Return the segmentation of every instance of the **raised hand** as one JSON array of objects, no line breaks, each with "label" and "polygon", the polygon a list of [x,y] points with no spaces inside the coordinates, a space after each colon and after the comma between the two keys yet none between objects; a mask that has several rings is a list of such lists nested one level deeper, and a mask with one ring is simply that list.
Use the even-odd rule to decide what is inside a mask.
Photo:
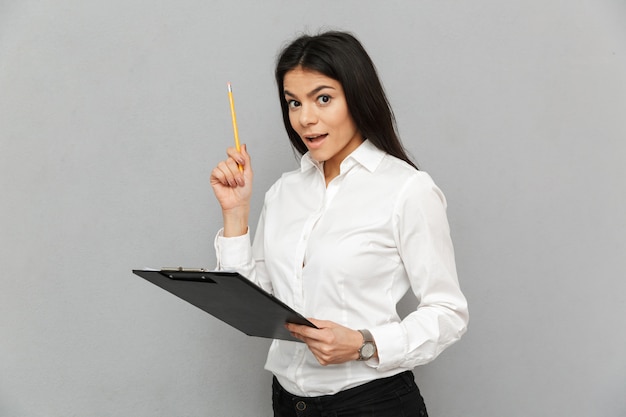
[{"label": "raised hand", "polygon": [[[250,206],[250,201],[252,193],[253,173],[250,156],[248,155],[246,145],[242,145],[240,153],[233,147],[227,149],[228,158],[220,162],[213,170],[210,177],[210,183],[214,193],[222,209],[224,220],[224,237],[237,236],[246,233],[248,225],[248,218]],[[240,171],[239,166],[243,169]]]}]

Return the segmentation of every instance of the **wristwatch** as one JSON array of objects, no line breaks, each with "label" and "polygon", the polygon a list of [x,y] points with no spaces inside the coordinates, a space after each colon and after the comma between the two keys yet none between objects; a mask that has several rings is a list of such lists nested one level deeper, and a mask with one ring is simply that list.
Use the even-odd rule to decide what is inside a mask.
[{"label": "wristwatch", "polygon": [[357,330],[363,335],[363,343],[359,350],[359,357],[357,360],[361,361],[365,361],[371,359],[375,354],[377,350],[375,342],[373,336],[369,330],[361,329],[363,330]]}]

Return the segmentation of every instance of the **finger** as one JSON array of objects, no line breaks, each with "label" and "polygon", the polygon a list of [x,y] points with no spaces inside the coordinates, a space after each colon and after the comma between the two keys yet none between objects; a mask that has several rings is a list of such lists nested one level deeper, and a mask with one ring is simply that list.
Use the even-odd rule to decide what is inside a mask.
[{"label": "finger", "polygon": [[220,162],[216,168],[217,172],[216,177],[221,179],[222,184],[226,186],[235,187],[237,186],[237,182],[235,178],[235,173],[233,172],[233,168],[237,172],[238,170],[237,165],[234,161],[230,160],[226,160]]},{"label": "finger", "polygon": [[307,320],[308,320],[318,328],[320,329],[333,327],[337,325],[333,322],[325,320],[320,320],[312,318],[307,318]]},{"label": "finger", "polygon": [[246,166],[251,166],[251,157],[247,149],[247,144],[243,144],[241,148],[241,152],[243,157],[244,157],[244,162]]},{"label": "finger", "polygon": [[215,184],[218,183],[227,186],[229,185],[225,175],[223,171],[218,167],[220,166],[216,166],[212,171],[211,173],[210,180],[211,184]]},{"label": "finger", "polygon": [[310,328],[310,326],[303,325],[292,323],[286,323],[285,326],[290,331],[298,333],[302,333],[304,331],[308,328]]},{"label": "finger", "polygon": [[290,334],[295,338],[304,342],[305,341],[303,337],[299,334],[295,332],[291,331],[290,330]]},{"label": "finger", "polygon": [[233,178],[237,185],[242,187],[245,186],[245,182],[244,173],[242,172],[241,165],[231,158],[229,158],[226,162],[233,176]]},{"label": "finger", "polygon": [[300,339],[307,341],[308,344],[310,340],[311,341],[317,341],[322,340],[323,335],[319,333],[322,330],[313,328],[309,326],[303,325],[290,324],[289,330],[294,333],[297,334]]},{"label": "finger", "polygon": [[300,331],[300,329],[302,326],[291,323],[285,323],[285,326],[287,329],[291,334],[293,336],[298,339],[303,340],[305,340],[304,339]]},{"label": "finger", "polygon": [[252,180],[252,174],[249,155],[246,150],[246,145],[242,145],[242,150],[240,151],[233,147],[227,148],[227,153],[230,159],[232,159],[237,165],[237,170],[234,174],[235,179],[240,186],[245,186],[247,180]]},{"label": "finger", "polygon": [[242,151],[238,151],[235,147],[231,147],[227,148],[227,155],[235,161],[239,165],[243,167],[246,165],[246,158],[243,153]]}]

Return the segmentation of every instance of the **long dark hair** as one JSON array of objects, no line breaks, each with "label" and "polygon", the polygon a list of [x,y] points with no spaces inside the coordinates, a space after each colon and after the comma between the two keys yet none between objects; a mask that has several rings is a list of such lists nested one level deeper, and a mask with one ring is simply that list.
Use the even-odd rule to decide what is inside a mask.
[{"label": "long dark hair", "polygon": [[299,37],[286,46],[280,53],[277,61],[275,73],[284,124],[292,145],[301,155],[307,152],[307,148],[290,123],[288,105],[284,97],[284,78],[286,73],[298,67],[318,72],[341,83],[345,94],[349,112],[362,136],[367,139],[378,148],[404,161],[417,168],[407,155],[397,133],[395,119],[374,65],[371,59],[359,41],[350,33],[335,31],[328,31],[315,36],[304,35]]}]

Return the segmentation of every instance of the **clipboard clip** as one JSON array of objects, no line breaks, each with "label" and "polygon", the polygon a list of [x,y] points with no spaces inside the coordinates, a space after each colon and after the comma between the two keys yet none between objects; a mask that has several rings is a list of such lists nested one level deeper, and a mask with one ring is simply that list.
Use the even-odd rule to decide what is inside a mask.
[{"label": "clipboard clip", "polygon": [[181,266],[177,267],[165,267],[161,268],[161,272],[165,273],[172,272],[206,272],[210,271],[204,268],[185,268]]},{"label": "clipboard clip", "polygon": [[187,268],[179,267],[175,268],[167,267],[161,269],[160,273],[164,275],[173,280],[192,281],[215,283],[217,283],[209,277],[201,274],[205,272],[209,272],[209,270],[202,268]]}]

